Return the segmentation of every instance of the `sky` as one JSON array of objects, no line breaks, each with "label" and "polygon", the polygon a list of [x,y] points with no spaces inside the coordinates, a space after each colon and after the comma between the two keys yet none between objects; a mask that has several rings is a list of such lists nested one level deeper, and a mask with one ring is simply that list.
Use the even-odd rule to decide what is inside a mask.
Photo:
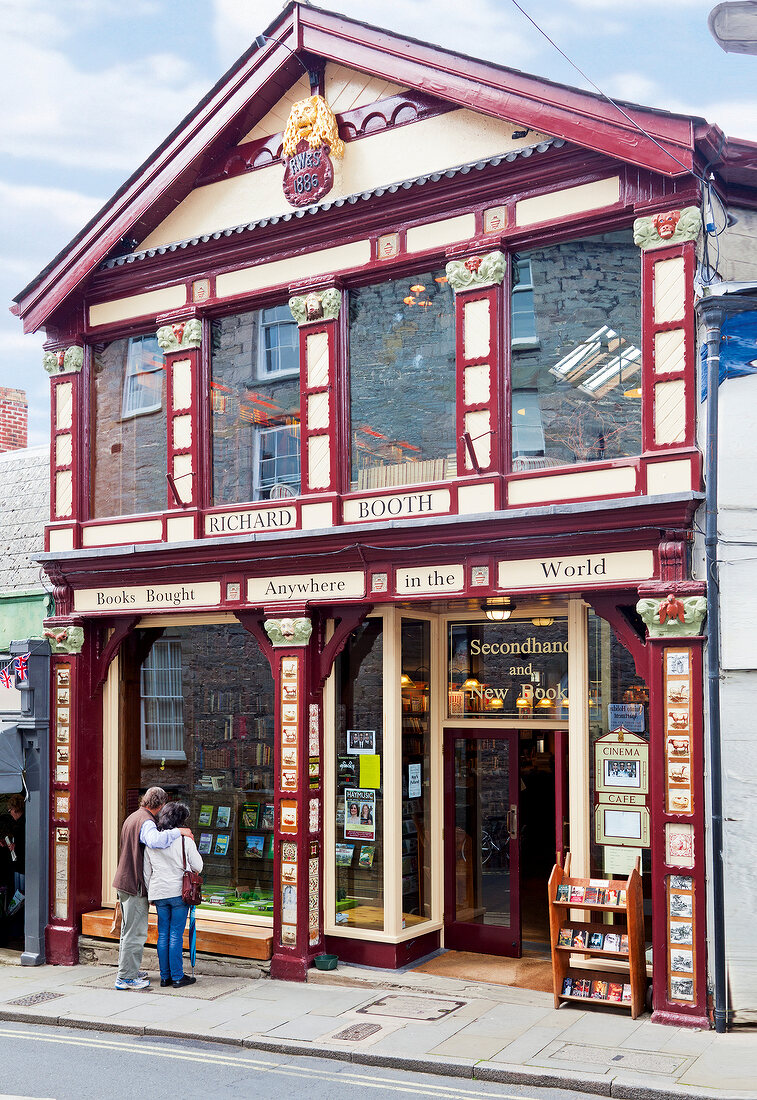
[{"label": "sky", "polygon": [[[23,336],[21,323],[8,312],[13,299],[80,229],[282,10],[281,0],[0,0],[0,41],[4,43],[0,90],[4,110],[0,131],[0,290],[7,309],[0,311],[0,385],[25,389],[29,400],[30,445],[46,443],[49,433],[49,381],[41,365],[43,334]],[[706,20],[714,0],[519,0],[520,5],[607,96],[707,118],[731,135],[757,140],[757,57],[723,53],[709,34]],[[509,0],[320,0],[320,6],[413,37],[577,87],[590,86]]]}]

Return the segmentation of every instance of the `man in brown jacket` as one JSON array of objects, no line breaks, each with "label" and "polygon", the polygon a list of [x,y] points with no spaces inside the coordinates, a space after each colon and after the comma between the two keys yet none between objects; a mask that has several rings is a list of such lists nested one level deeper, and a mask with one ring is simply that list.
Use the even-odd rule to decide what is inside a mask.
[{"label": "man in brown jacket", "polygon": [[161,787],[150,787],[140,799],[140,807],[125,820],[121,832],[120,858],[113,882],[121,907],[122,917],[118,972],[114,987],[119,990],[145,989],[150,983],[146,972],[139,970],[148,930],[148,914],[149,904],[143,874],[144,848],[168,848],[180,835],[193,836],[192,831],[186,828],[158,831],[154,819],[169,797]]}]

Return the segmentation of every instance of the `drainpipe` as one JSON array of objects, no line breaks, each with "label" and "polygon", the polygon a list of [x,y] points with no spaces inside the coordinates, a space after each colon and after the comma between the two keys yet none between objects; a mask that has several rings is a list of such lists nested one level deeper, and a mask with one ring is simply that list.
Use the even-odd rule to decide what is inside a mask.
[{"label": "drainpipe", "polygon": [[720,341],[724,312],[721,303],[706,298],[699,302],[697,308],[706,330],[707,354],[707,411],[705,527],[705,551],[707,590],[708,712],[710,759],[710,775],[713,929],[714,1022],[716,1032],[723,1033],[727,1030],[728,1018],[725,937],[722,771],[720,718],[720,622],[718,554],[718,444]]}]

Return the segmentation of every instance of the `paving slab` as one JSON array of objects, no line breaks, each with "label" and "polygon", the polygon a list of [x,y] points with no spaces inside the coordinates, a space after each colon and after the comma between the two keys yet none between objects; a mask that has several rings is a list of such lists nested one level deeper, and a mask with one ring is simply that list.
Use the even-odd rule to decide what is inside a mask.
[{"label": "paving slab", "polygon": [[335,1030],[339,1022],[336,1016],[328,1016],[309,1013],[297,1017],[277,1027],[266,1032],[268,1038],[277,1038],[298,1039],[310,1042]]},{"label": "paving slab", "polygon": [[631,1046],[633,1037],[640,1027],[640,1022],[625,1015],[602,1014],[594,1012],[584,1014],[578,1019],[567,1025],[561,1037],[567,1042],[590,1043],[594,1046],[610,1046],[615,1047],[628,1039]]},{"label": "paving slab", "polygon": [[514,1064],[523,1064],[528,1063],[546,1047],[560,1036],[563,1029],[556,1027],[543,1027],[537,1024],[526,1029],[521,1035],[505,1046],[492,1060],[496,1062],[501,1061]]}]

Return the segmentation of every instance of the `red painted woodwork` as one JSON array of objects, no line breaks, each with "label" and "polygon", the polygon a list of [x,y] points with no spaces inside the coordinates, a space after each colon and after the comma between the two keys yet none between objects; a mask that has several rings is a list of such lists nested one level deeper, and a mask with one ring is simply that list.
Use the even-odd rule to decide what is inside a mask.
[{"label": "red painted woodwork", "polygon": [[[91,695],[96,695],[102,688],[107,678],[110,664],[119,651],[124,639],[136,628],[140,615],[127,616],[114,619],[111,633],[101,650],[92,660],[89,666],[90,686]],[[104,623],[101,627],[100,638],[105,637],[102,633]],[[95,630],[94,626],[90,629]]]},{"label": "red painted woodwork", "polygon": [[364,965],[387,969],[397,969],[436,951],[440,946],[440,931],[433,931],[422,935],[396,943],[374,942],[330,935],[324,938],[324,949],[326,953],[337,954],[340,960],[358,965]]},{"label": "red painted woodwork", "polygon": [[[300,344],[300,386],[301,494],[305,499],[314,493],[324,494],[334,490],[345,475],[341,468],[345,460],[344,451],[337,446],[334,430],[340,391],[337,385],[336,352],[338,319],[301,325],[299,332]],[[309,337],[320,332],[326,334],[328,345],[328,366],[325,380],[320,384],[310,386],[309,381],[307,346]],[[326,437],[329,451],[329,469],[327,485],[316,485],[310,484],[309,446],[320,436]],[[326,426],[312,429],[309,426],[308,398],[318,394],[324,395],[328,401]],[[340,313],[346,308],[344,301]]]},{"label": "red painted woodwork", "polygon": [[554,749],[555,771],[554,779],[555,799],[555,843],[556,863],[562,866],[569,847],[569,839],[567,827],[569,820],[569,776],[568,753],[568,730],[554,730]]}]

